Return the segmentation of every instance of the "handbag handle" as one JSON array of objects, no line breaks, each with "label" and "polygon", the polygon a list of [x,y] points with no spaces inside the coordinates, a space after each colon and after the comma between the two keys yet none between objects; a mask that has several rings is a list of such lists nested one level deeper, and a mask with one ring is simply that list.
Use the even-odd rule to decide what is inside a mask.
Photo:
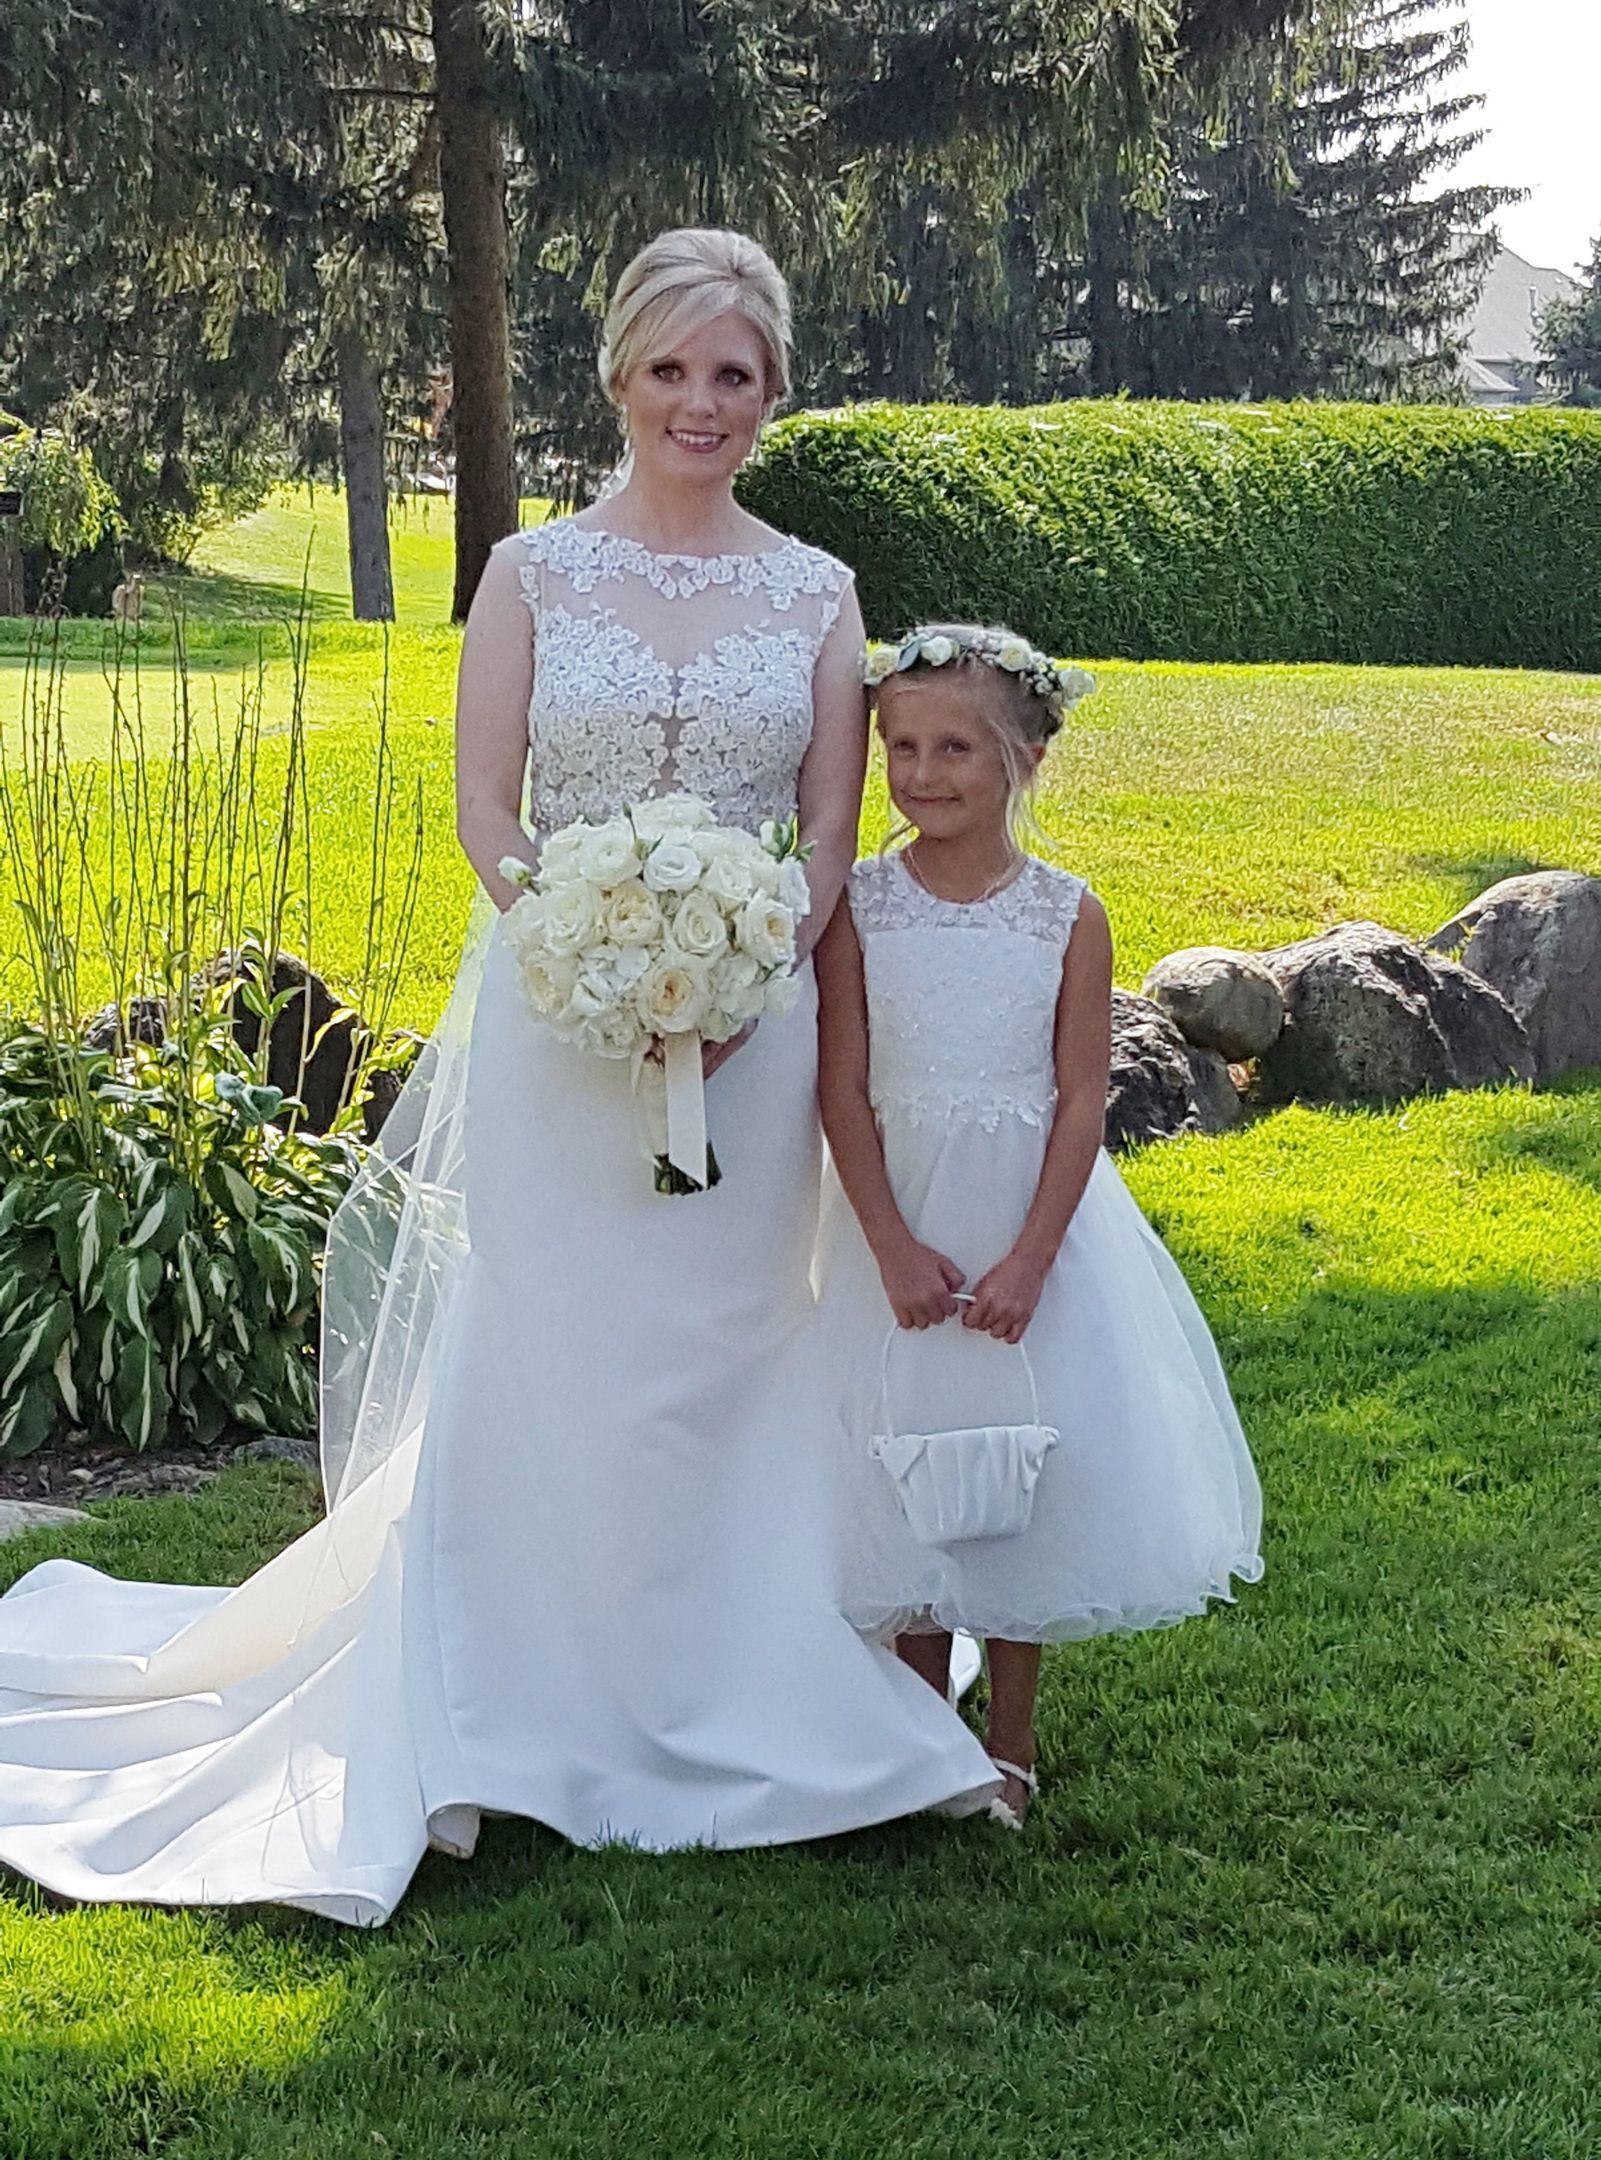
[{"label": "handbag handle", "polygon": [[[887,1436],[896,1437],[889,1405],[889,1373],[891,1352],[897,1337],[909,1332],[894,1323],[887,1333],[883,1347],[878,1408]],[[1020,1340],[1016,1346],[1021,1357],[1031,1396],[1032,1422],[1037,1426],[1041,1421],[1039,1400],[1034,1369],[1025,1344]],[[975,1293],[952,1292],[956,1303],[975,1303]]]}]

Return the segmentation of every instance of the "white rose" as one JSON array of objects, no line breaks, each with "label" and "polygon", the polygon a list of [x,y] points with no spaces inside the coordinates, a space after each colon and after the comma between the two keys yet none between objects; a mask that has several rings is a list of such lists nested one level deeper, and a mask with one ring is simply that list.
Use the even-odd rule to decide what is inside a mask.
[{"label": "white rose", "polygon": [[779,866],[778,898],[797,920],[807,915],[811,908],[811,893],[804,866],[797,858],[791,857],[784,860]]},{"label": "white rose", "polygon": [[632,805],[631,811],[634,827],[641,840],[652,842],[662,839],[670,832],[675,834],[699,830],[714,823],[713,813],[704,801],[692,795],[677,792]]},{"label": "white rose", "polygon": [[594,941],[599,926],[601,901],[594,887],[580,879],[558,885],[541,896],[543,941],[549,952],[557,955],[578,953]]},{"label": "white rose", "polygon": [[703,881],[705,891],[722,906],[733,909],[741,908],[757,896],[759,889],[757,871],[748,851],[724,853],[707,864]]},{"label": "white rose", "polygon": [[503,934],[516,954],[545,952],[544,931],[545,895],[526,891],[505,912],[502,918]]},{"label": "white rose", "polygon": [[875,644],[867,650],[862,677],[867,687],[878,687],[895,671],[899,647],[885,644]]},{"label": "white rose", "polygon": [[627,947],[644,947],[655,943],[662,929],[662,913],[659,901],[639,879],[631,879],[611,889],[602,917],[606,936],[615,944]]},{"label": "white rose", "polygon": [[794,958],[794,919],[790,911],[779,901],[759,898],[748,904],[740,913],[737,924],[737,935],[739,946],[763,966],[788,966]]},{"label": "white rose", "polygon": [[672,943],[682,954],[708,959],[727,950],[729,945],[728,925],[716,899],[706,891],[694,890],[683,895],[671,920],[670,937]]},{"label": "white rose", "polygon": [[636,874],[638,867],[638,855],[632,832],[624,821],[614,820],[584,833],[576,849],[574,867],[579,875],[605,890]]},{"label": "white rose", "polygon": [[1075,667],[1059,667],[1054,671],[1063,705],[1070,709],[1084,697],[1093,692],[1096,686],[1096,678],[1089,671]]},{"label": "white rose", "polygon": [[520,960],[519,973],[527,1003],[537,1017],[548,1022],[557,1020],[565,1013],[578,973],[577,961],[564,957],[541,958],[535,954]]},{"label": "white rose", "polygon": [[620,1059],[631,1056],[638,1045],[641,1031],[637,1017],[631,1006],[615,1006],[592,1016],[586,1021],[579,1039],[583,1047],[602,1057]]},{"label": "white rose", "polygon": [[735,828],[713,826],[693,833],[693,844],[704,866],[748,851],[750,844],[749,835]]},{"label": "white rose", "polygon": [[582,825],[572,825],[560,829],[537,842],[540,875],[558,881],[574,872],[578,853],[590,829]]},{"label": "white rose", "polygon": [[684,958],[675,957],[658,960],[641,979],[635,998],[635,1009],[644,1025],[657,1034],[694,1032],[709,1006],[705,965]]},{"label": "white rose", "polygon": [[668,839],[658,842],[647,856],[642,873],[645,884],[654,892],[685,892],[700,882],[702,872],[700,858],[693,845],[686,841]]},{"label": "white rose", "polygon": [[1015,673],[1023,673],[1031,664],[1034,656],[1033,649],[1026,640],[1016,637],[1011,637],[1002,641],[996,653],[997,662],[1002,669]]},{"label": "white rose", "polygon": [[939,635],[922,641],[919,649],[921,658],[930,665],[937,667],[950,663],[956,658],[958,650],[956,642],[947,636]]}]

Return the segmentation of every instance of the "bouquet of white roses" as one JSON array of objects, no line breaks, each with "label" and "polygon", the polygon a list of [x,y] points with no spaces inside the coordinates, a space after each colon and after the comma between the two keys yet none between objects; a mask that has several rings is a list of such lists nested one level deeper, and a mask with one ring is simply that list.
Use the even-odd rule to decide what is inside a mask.
[{"label": "bouquet of white roses", "polygon": [[673,795],[634,804],[601,823],[580,820],[544,838],[537,872],[514,856],[501,861],[501,874],[524,889],[503,920],[528,1005],[561,1038],[608,1058],[631,1059],[648,1115],[666,1128],[652,1148],[659,1191],[703,1191],[721,1175],[706,1143],[700,1044],[726,1040],[766,1013],[788,1011],[795,1000],[796,930],[810,903],[796,819],[764,824],[759,835],[718,823],[708,805],[693,796]]}]

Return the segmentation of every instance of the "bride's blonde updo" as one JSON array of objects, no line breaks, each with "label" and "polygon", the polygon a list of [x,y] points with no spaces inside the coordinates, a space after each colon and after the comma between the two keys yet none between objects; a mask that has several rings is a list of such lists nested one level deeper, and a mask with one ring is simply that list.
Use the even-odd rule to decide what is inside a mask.
[{"label": "bride's blonde updo", "polygon": [[731,310],[741,314],[757,332],[767,353],[766,384],[770,406],[786,397],[790,389],[791,311],[787,283],[766,251],[746,235],[720,229],[682,228],[658,234],[634,257],[620,275],[605,320],[599,363],[601,386],[613,403],[634,369],[670,352],[681,340],[718,315]]}]

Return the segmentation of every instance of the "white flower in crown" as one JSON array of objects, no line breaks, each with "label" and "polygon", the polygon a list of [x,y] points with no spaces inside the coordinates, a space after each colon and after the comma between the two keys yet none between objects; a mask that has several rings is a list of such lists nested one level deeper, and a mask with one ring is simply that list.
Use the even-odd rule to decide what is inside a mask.
[{"label": "white flower in crown", "polygon": [[921,640],[918,651],[921,658],[931,666],[938,667],[948,664],[957,658],[960,648],[955,640],[945,635],[937,635]]},{"label": "white flower in crown", "polygon": [[996,663],[1004,670],[1018,674],[1027,672],[1040,657],[1029,643],[1020,637],[1013,636],[1003,639],[995,653]]},{"label": "white flower in crown", "polygon": [[1053,670],[1057,695],[1061,700],[1065,709],[1070,709],[1096,688],[1096,680],[1093,674],[1081,668],[1062,665]]},{"label": "white flower in crown", "polygon": [[868,687],[877,688],[896,671],[899,655],[899,647],[887,644],[875,644],[868,649],[864,666],[863,680]]}]

